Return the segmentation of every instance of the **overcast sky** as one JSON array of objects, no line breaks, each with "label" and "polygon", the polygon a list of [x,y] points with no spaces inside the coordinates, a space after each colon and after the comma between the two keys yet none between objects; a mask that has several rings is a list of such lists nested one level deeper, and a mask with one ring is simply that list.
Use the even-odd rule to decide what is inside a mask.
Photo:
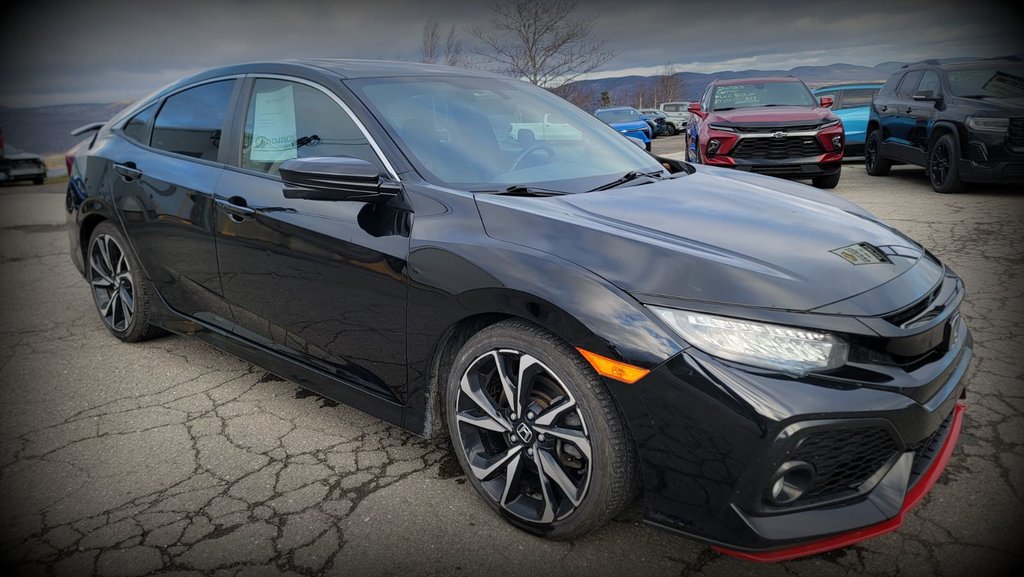
[{"label": "overcast sky", "polygon": [[[217,1],[167,0],[162,2],[85,0],[59,2],[14,0],[0,10],[0,105],[19,106],[133,100],[175,79],[212,66],[255,60],[313,56],[419,60],[423,23],[432,16],[444,26],[455,25],[469,45],[468,25],[486,23],[490,15],[485,2],[453,1],[376,0],[371,2],[278,0]],[[1008,3],[937,0],[818,0],[814,1],[706,0],[699,2],[648,0],[582,0],[581,11],[598,16],[594,34],[619,54],[592,77],[655,73],[669,62],[679,70],[704,72],[750,69],[788,69],[798,65],[844,63],[868,65],[933,57],[992,56],[1024,52],[1021,19],[1013,16]]]}]

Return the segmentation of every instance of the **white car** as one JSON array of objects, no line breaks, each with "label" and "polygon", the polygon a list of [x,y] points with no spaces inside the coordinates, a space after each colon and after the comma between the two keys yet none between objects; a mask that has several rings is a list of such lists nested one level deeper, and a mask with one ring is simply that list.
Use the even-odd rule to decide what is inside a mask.
[{"label": "white car", "polygon": [[665,114],[668,122],[672,122],[678,132],[683,132],[688,124],[690,113],[688,109],[690,103],[685,101],[667,102],[659,104],[659,110]]}]

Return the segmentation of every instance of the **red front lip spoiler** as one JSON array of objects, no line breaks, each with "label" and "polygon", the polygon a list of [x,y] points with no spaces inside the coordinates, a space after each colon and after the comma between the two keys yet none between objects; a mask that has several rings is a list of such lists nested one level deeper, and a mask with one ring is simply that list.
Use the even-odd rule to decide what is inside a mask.
[{"label": "red front lip spoiler", "polygon": [[788,548],[761,552],[749,552],[733,550],[717,546],[711,548],[721,553],[751,561],[764,562],[780,562],[817,554],[840,548],[896,530],[902,525],[906,513],[920,501],[934,486],[944,469],[956,445],[963,424],[963,414],[966,409],[966,402],[958,401],[955,407],[953,420],[949,434],[937,458],[908,493],[898,515],[886,521],[816,541]]}]

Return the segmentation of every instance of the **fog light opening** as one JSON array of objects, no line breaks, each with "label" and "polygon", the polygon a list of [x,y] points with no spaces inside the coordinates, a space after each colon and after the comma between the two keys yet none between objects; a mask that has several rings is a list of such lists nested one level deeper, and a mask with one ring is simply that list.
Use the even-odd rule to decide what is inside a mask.
[{"label": "fog light opening", "polygon": [[815,477],[815,471],[812,465],[803,461],[787,461],[780,466],[773,477],[770,487],[769,501],[775,505],[786,505],[800,498],[813,484]]},{"label": "fog light opening", "polygon": [[840,134],[832,138],[833,150],[837,151],[841,150],[843,146],[843,138]]},{"label": "fog light opening", "polygon": [[711,155],[716,154],[721,145],[720,141],[716,139],[712,139],[708,141],[706,150],[706,154]]}]

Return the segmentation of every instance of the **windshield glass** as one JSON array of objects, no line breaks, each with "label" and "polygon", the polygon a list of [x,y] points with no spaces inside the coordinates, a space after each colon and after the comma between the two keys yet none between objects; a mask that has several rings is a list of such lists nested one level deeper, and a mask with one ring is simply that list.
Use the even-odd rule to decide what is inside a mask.
[{"label": "windshield glass", "polygon": [[817,106],[817,101],[802,82],[766,82],[764,83],[734,84],[718,86],[714,90],[712,106],[712,110],[767,106]]},{"label": "windshield glass", "polygon": [[966,97],[1017,98],[1024,96],[1024,66],[1003,66],[950,70],[947,74],[951,91],[955,96]]},{"label": "windshield glass", "polygon": [[637,122],[641,120],[640,116],[635,110],[629,109],[616,109],[614,110],[609,110],[599,111],[595,113],[595,116],[602,121],[606,123],[614,123]]},{"label": "windshield glass", "polygon": [[443,185],[477,191],[501,191],[511,186],[532,186],[562,192],[582,192],[618,178],[628,171],[662,171],[661,165],[629,140],[583,111],[547,91],[517,80],[483,77],[393,77],[348,80],[348,84],[371,110],[417,168],[430,180]]}]

